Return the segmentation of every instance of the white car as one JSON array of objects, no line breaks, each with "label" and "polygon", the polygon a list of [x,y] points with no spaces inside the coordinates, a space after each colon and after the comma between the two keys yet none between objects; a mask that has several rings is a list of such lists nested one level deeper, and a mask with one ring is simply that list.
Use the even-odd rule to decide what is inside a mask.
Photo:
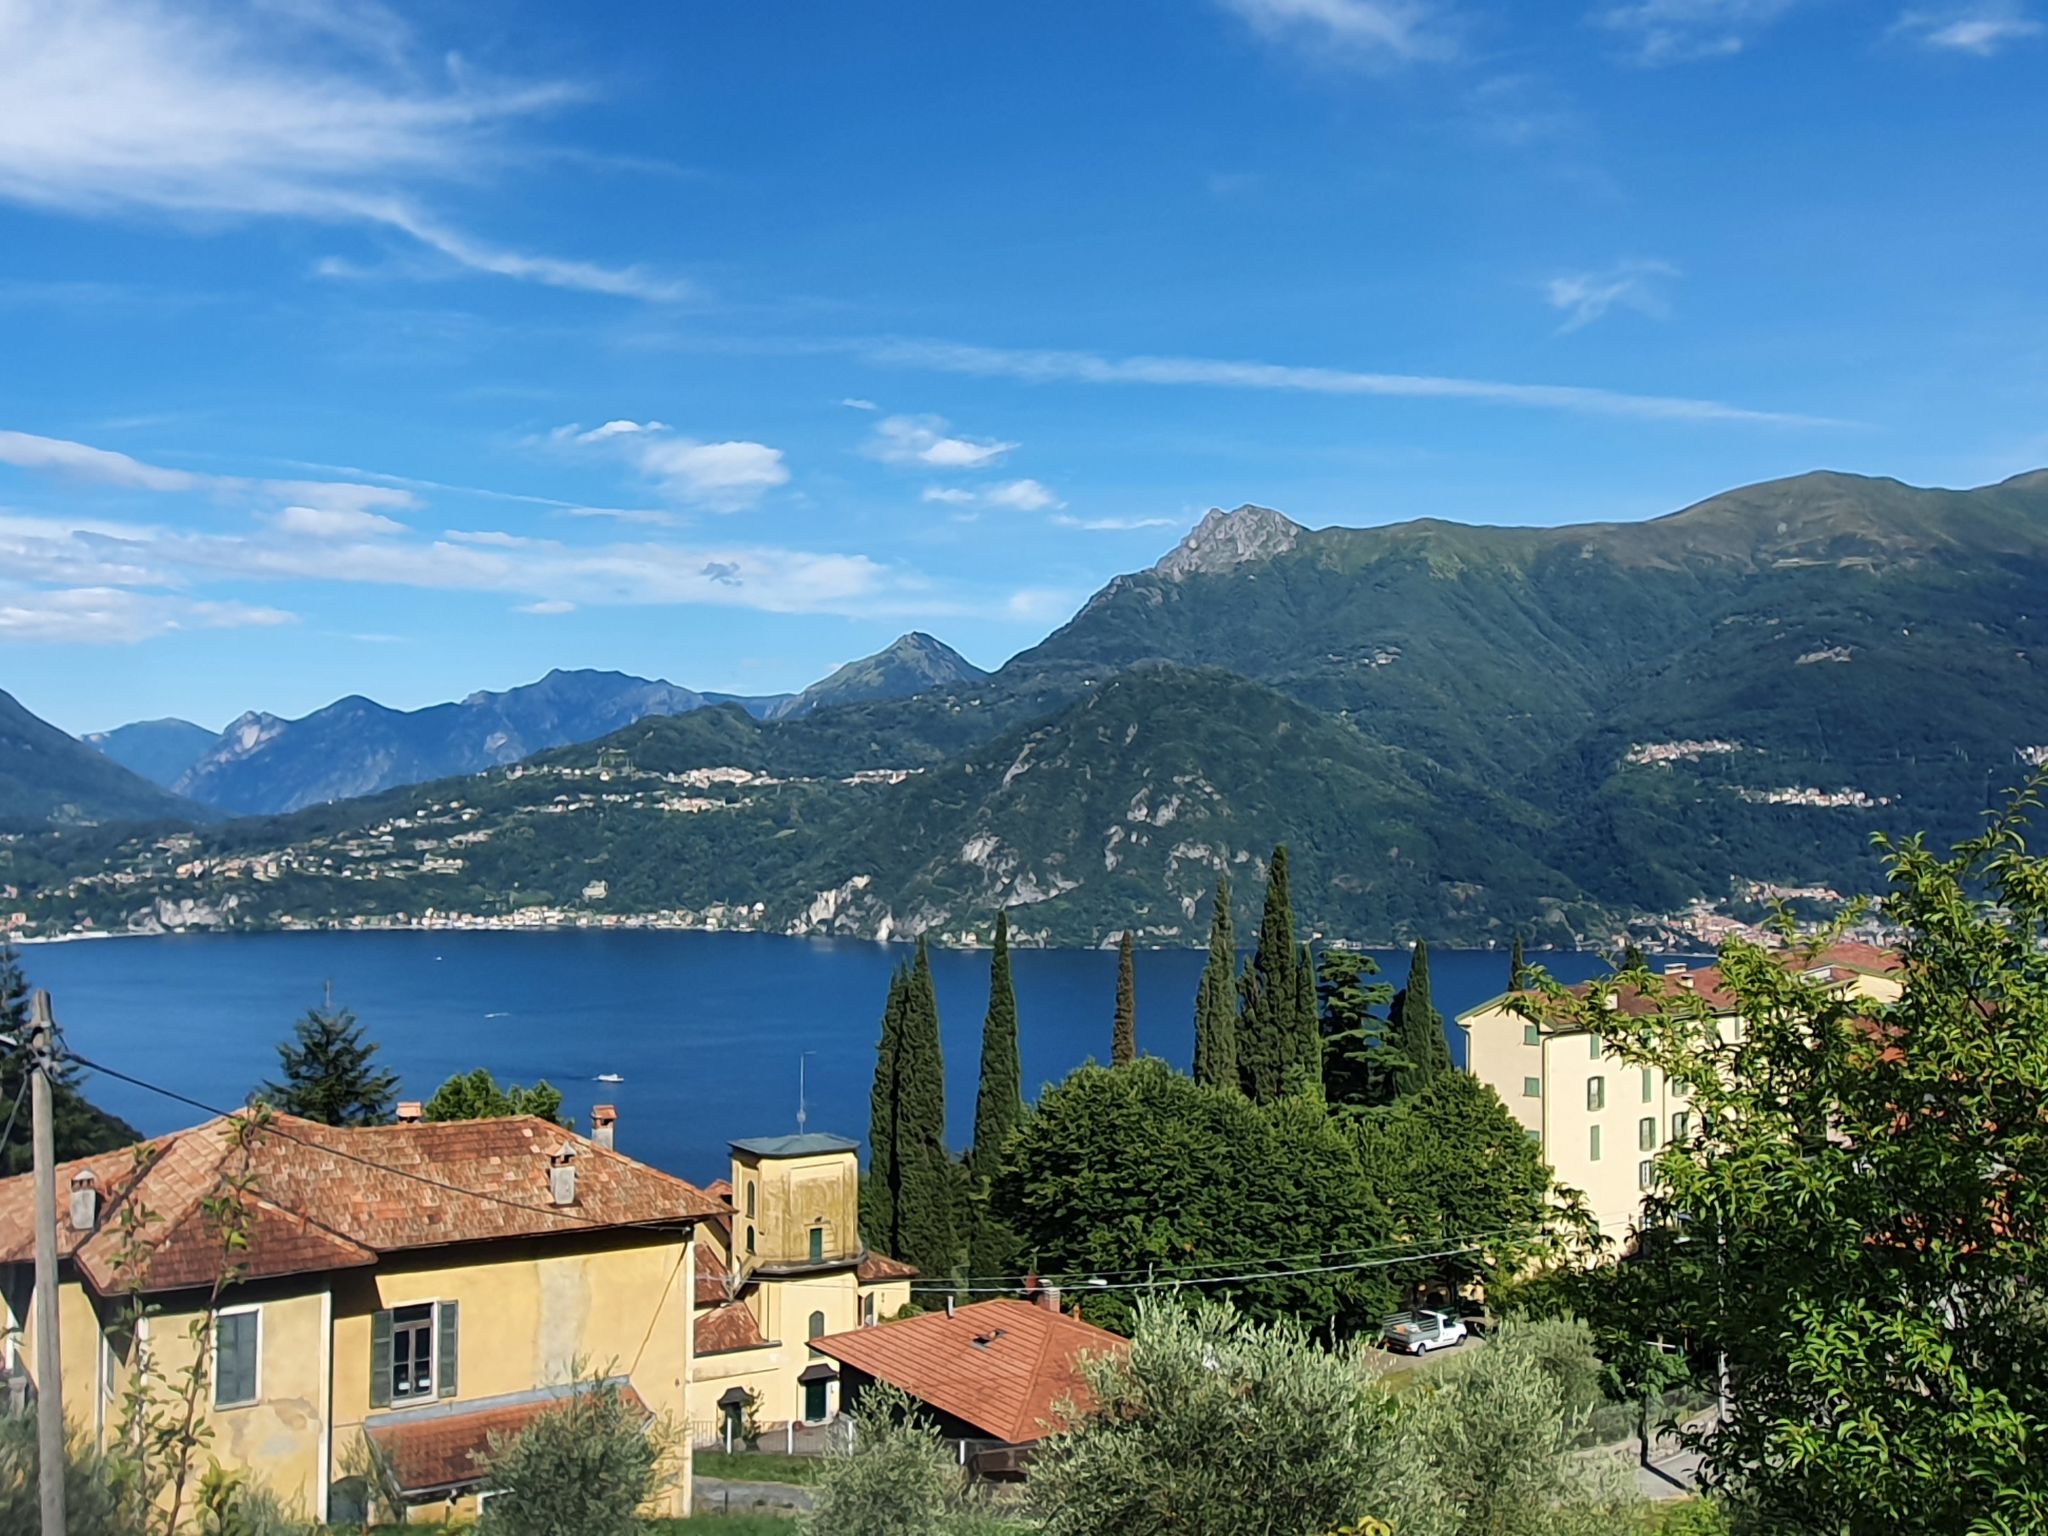
[{"label": "white car", "polygon": [[1436,1349],[1455,1347],[1467,1339],[1469,1331],[1462,1318],[1441,1311],[1419,1310],[1397,1314],[1386,1319],[1383,1325],[1383,1340],[1387,1347],[1419,1356]]}]

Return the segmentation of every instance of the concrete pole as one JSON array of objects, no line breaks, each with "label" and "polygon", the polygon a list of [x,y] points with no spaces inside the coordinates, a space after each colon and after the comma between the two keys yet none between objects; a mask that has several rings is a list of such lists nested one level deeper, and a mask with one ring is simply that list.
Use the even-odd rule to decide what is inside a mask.
[{"label": "concrete pole", "polygon": [[35,1293],[40,1511],[43,1536],[65,1536],[65,1427],[62,1402],[59,1339],[57,1221],[52,1097],[50,1075],[55,1041],[50,1000],[45,990],[33,993],[29,1043],[30,1053],[35,1235]]}]

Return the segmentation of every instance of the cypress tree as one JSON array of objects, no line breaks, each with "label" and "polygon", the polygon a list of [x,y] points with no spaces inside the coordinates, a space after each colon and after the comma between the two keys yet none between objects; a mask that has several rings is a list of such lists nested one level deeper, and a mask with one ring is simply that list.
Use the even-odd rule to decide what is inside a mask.
[{"label": "cypress tree", "polygon": [[1126,1065],[1136,1060],[1134,968],[1133,936],[1127,928],[1121,935],[1118,953],[1118,971],[1111,1057],[1112,1066]]},{"label": "cypress tree", "polygon": [[1236,1029],[1235,948],[1227,877],[1218,876],[1209,941],[1208,958],[1199,983],[1195,1013],[1194,1077],[1204,1085],[1237,1088],[1240,1084]]},{"label": "cypress tree", "polygon": [[944,1081],[938,1009],[926,945],[920,937],[908,981],[899,1054],[894,1119],[898,1172],[897,1197],[898,1257],[917,1266],[928,1277],[941,1281],[956,1270],[955,1207],[958,1189],[954,1166],[945,1149]]},{"label": "cypress tree", "polygon": [[1271,1102],[1282,1096],[1299,1047],[1299,994],[1295,973],[1299,963],[1294,937],[1286,849],[1283,845],[1275,847],[1270,866],[1257,947],[1240,980],[1241,1008],[1238,1037],[1240,1077],[1245,1094],[1257,1102]]},{"label": "cypress tree", "polygon": [[1617,969],[1624,970],[1642,969],[1647,963],[1643,952],[1633,939],[1625,941]]},{"label": "cypress tree", "polygon": [[1524,988],[1528,979],[1524,956],[1522,936],[1517,932],[1513,938],[1510,955],[1509,991],[1518,991]]},{"label": "cypress tree", "polygon": [[1407,983],[1394,1000],[1389,1032],[1391,1043],[1405,1063],[1394,1072],[1393,1085],[1398,1100],[1420,1092],[1439,1076],[1454,1069],[1441,1017],[1432,1006],[1426,941],[1418,940],[1412,951]]},{"label": "cypress tree", "polygon": [[1290,1091],[1321,1098],[1323,1090],[1322,1030],[1317,996],[1315,964],[1310,944],[1305,942],[1300,945],[1294,974],[1295,994],[1293,1011],[1295,1042],[1292,1054]]},{"label": "cypress tree", "polygon": [[908,995],[908,975],[900,964],[891,974],[882,1022],[871,1099],[869,1130],[870,1159],[867,1174],[860,1186],[860,1218],[863,1238],[893,1255],[901,1251],[901,1231],[898,1223],[901,1163],[898,1156],[897,1105],[902,1039]]},{"label": "cypress tree", "polygon": [[992,953],[989,1002],[983,1029],[973,1142],[968,1162],[980,1190],[992,1179],[1002,1143],[1022,1116],[1021,1083],[1016,1000],[1011,972],[1006,911],[999,911],[995,926]]}]

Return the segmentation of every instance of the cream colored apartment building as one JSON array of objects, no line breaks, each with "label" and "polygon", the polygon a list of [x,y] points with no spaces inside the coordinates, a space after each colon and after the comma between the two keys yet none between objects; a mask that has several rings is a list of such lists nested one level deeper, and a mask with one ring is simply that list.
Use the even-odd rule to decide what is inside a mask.
[{"label": "cream colored apartment building", "polygon": [[[1527,1020],[1514,1006],[1518,994],[1507,993],[1460,1014],[1456,1021],[1465,1034],[1467,1069],[1493,1088],[1541,1149],[1558,1185],[1581,1192],[1604,1237],[1623,1240],[1635,1224],[1653,1180],[1654,1160],[1667,1144],[1691,1133],[1694,1111],[1684,1085],[1666,1081],[1658,1069],[1629,1064],[1603,1048],[1601,1037],[1587,1030],[1556,1030]],[[1901,994],[1898,956],[1868,945],[1842,944],[1795,959],[1812,976],[1860,997],[1888,1003]],[[1742,1023],[1717,967],[1670,966],[1665,971],[1666,984],[1701,995],[1730,1040],[1738,1036]],[[1624,987],[1611,998],[1625,1012],[1647,1012],[1650,1000]],[[1592,983],[1572,989],[1584,996]]]}]

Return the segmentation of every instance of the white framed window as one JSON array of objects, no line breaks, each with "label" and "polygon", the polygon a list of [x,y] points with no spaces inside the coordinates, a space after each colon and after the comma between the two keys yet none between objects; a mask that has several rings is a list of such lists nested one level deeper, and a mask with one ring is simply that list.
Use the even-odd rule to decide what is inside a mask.
[{"label": "white framed window", "polygon": [[435,1307],[432,1302],[393,1309],[392,1317],[392,1397],[394,1402],[430,1398],[435,1395]]},{"label": "white framed window", "polygon": [[1605,1088],[1604,1077],[1596,1076],[1588,1078],[1586,1086],[1586,1106],[1589,1111],[1599,1111],[1605,1108]]},{"label": "white framed window", "polygon": [[216,1314],[214,1327],[213,1406],[218,1410],[255,1404],[260,1396],[261,1311],[256,1306],[222,1311]]},{"label": "white framed window", "polygon": [[455,1396],[458,1390],[459,1303],[450,1300],[410,1303],[374,1313],[371,1323],[371,1408],[388,1408]]},{"label": "white framed window", "polygon": [[1654,1181],[1655,1166],[1653,1161],[1646,1160],[1639,1163],[1639,1189],[1646,1191],[1650,1189]]}]

